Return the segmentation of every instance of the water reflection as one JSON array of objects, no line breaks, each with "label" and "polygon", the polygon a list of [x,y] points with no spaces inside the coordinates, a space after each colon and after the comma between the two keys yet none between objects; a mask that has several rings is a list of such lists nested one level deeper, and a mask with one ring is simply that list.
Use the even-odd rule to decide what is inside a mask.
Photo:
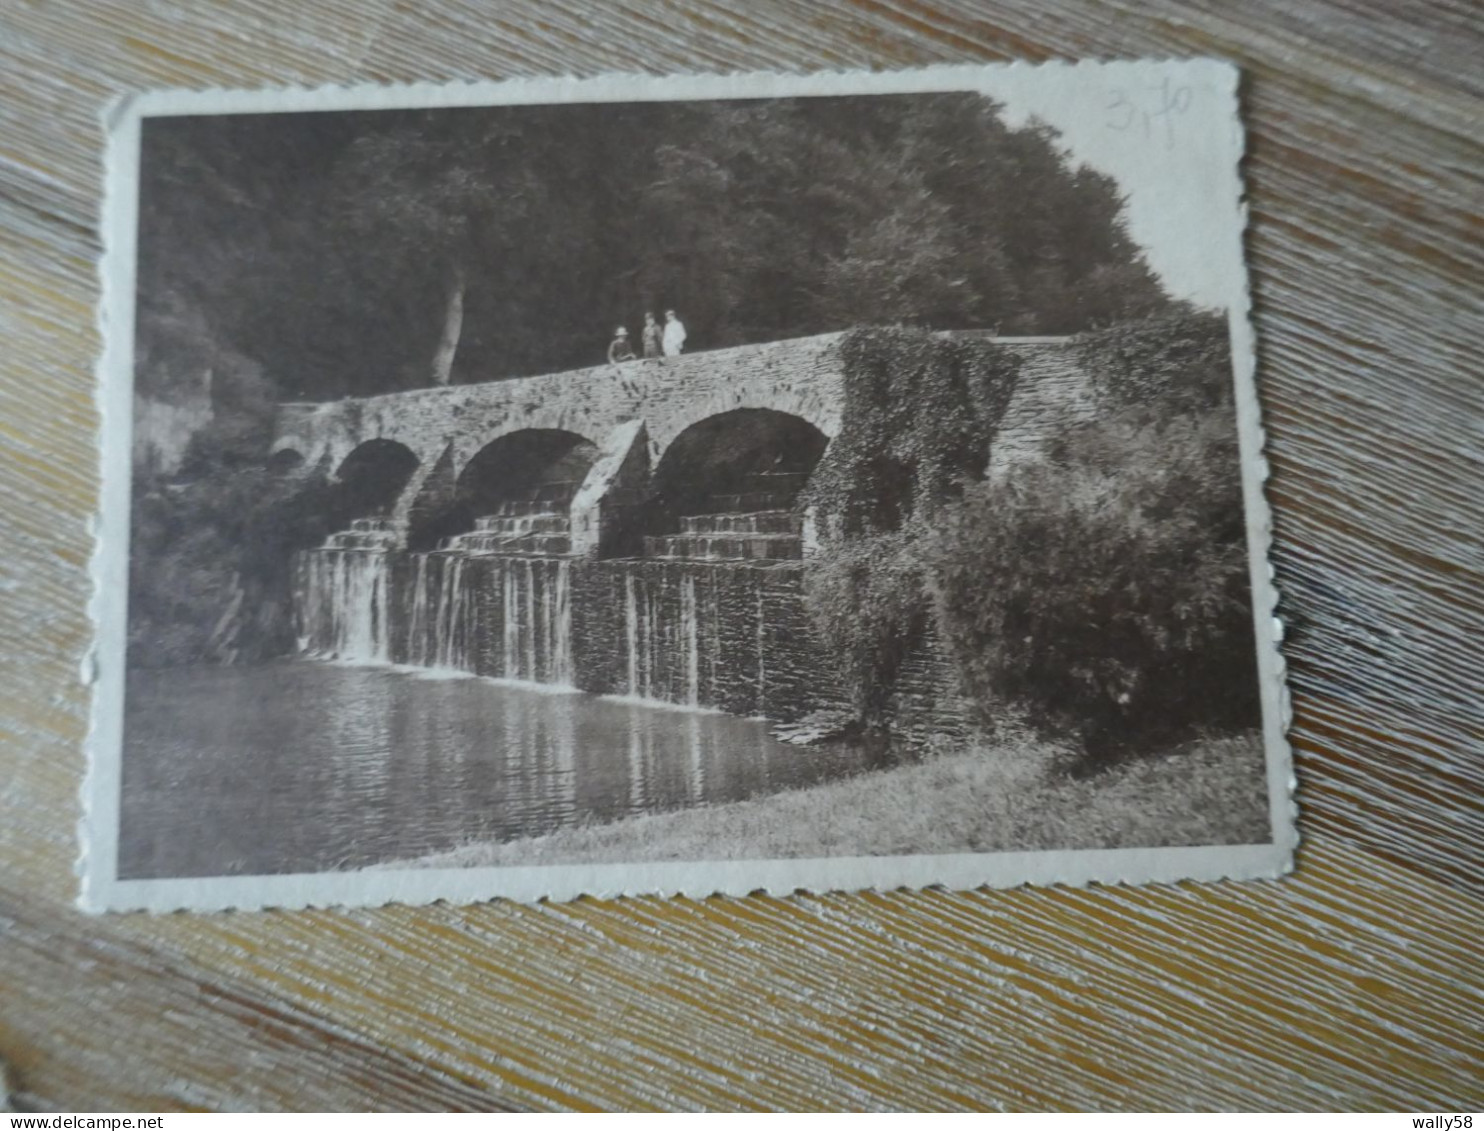
[{"label": "water reflection", "polygon": [[303,872],[356,867],[450,849],[472,840],[504,840],[547,833],[572,824],[740,799],[846,775],[866,767],[866,754],[846,748],[804,748],[778,743],[758,721],[465,678],[435,678],[394,670],[301,662],[249,668],[208,668],[129,673],[119,877],[138,878]]}]

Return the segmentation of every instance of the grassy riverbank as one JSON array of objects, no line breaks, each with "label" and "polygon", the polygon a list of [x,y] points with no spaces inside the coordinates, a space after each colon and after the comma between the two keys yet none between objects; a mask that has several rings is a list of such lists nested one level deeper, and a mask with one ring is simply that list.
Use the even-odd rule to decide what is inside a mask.
[{"label": "grassy riverbank", "polygon": [[481,843],[384,867],[465,867],[575,863],[920,854],[1265,842],[1269,834],[1261,741],[1256,737],[1205,740],[1164,756],[1129,761],[1088,779],[1067,775],[1065,752],[1034,742],[941,756],[919,763],[753,800],[640,817],[504,843]]}]

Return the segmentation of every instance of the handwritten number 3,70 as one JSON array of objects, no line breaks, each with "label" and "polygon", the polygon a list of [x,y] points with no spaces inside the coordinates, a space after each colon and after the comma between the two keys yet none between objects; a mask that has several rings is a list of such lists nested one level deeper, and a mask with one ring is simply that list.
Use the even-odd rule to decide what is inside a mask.
[{"label": "handwritten number 3,70", "polygon": [[1173,147],[1175,139],[1175,120],[1190,110],[1193,95],[1190,86],[1174,85],[1166,78],[1160,85],[1139,90],[1123,88],[1115,89],[1107,106],[1108,116],[1106,124],[1110,129],[1121,131],[1140,129],[1147,140],[1156,137],[1156,128],[1161,129],[1164,143],[1167,148]]}]

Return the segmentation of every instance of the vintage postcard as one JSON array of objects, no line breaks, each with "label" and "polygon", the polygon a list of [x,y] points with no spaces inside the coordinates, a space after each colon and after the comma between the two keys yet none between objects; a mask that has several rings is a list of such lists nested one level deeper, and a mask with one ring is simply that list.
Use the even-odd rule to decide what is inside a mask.
[{"label": "vintage postcard", "polygon": [[1295,838],[1246,285],[1236,72],[1224,63],[1180,62],[938,68],[894,74],[692,76],[136,96],[112,109],[104,233],[103,490],[96,574],[95,712],[84,824],[82,905],[92,910],[246,908],[484,899],[1273,877],[1288,869]]}]

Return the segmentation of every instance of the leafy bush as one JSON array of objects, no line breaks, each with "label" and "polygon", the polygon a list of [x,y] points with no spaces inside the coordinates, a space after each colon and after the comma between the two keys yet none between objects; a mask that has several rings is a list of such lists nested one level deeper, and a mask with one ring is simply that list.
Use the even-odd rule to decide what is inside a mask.
[{"label": "leafy bush", "polygon": [[920,641],[929,611],[921,565],[917,559],[915,533],[894,532],[832,542],[821,557],[811,562],[805,577],[808,610],[817,633],[826,641],[840,677],[849,694],[857,723],[872,729],[884,729],[888,724],[888,710],[892,687],[903,660]]},{"label": "leafy bush", "polygon": [[1202,317],[1179,324],[1154,322],[1098,335],[1081,345],[1114,412],[1059,439],[1048,459],[1021,465],[999,480],[976,483],[944,518],[927,552],[938,627],[956,660],[966,690],[983,706],[1008,703],[1021,707],[1044,733],[1078,732],[1093,763],[1180,740],[1202,729],[1240,729],[1255,724],[1258,700],[1237,444],[1225,339],[1212,334],[1212,320]]},{"label": "leafy bush", "polygon": [[350,517],[343,490],[316,471],[306,478],[285,479],[260,466],[241,465],[233,461],[198,466],[195,477],[175,482],[137,476],[134,486],[129,613],[129,662],[141,666],[265,659],[284,654],[294,645],[290,614],[291,562],[294,551],[317,544]]}]

